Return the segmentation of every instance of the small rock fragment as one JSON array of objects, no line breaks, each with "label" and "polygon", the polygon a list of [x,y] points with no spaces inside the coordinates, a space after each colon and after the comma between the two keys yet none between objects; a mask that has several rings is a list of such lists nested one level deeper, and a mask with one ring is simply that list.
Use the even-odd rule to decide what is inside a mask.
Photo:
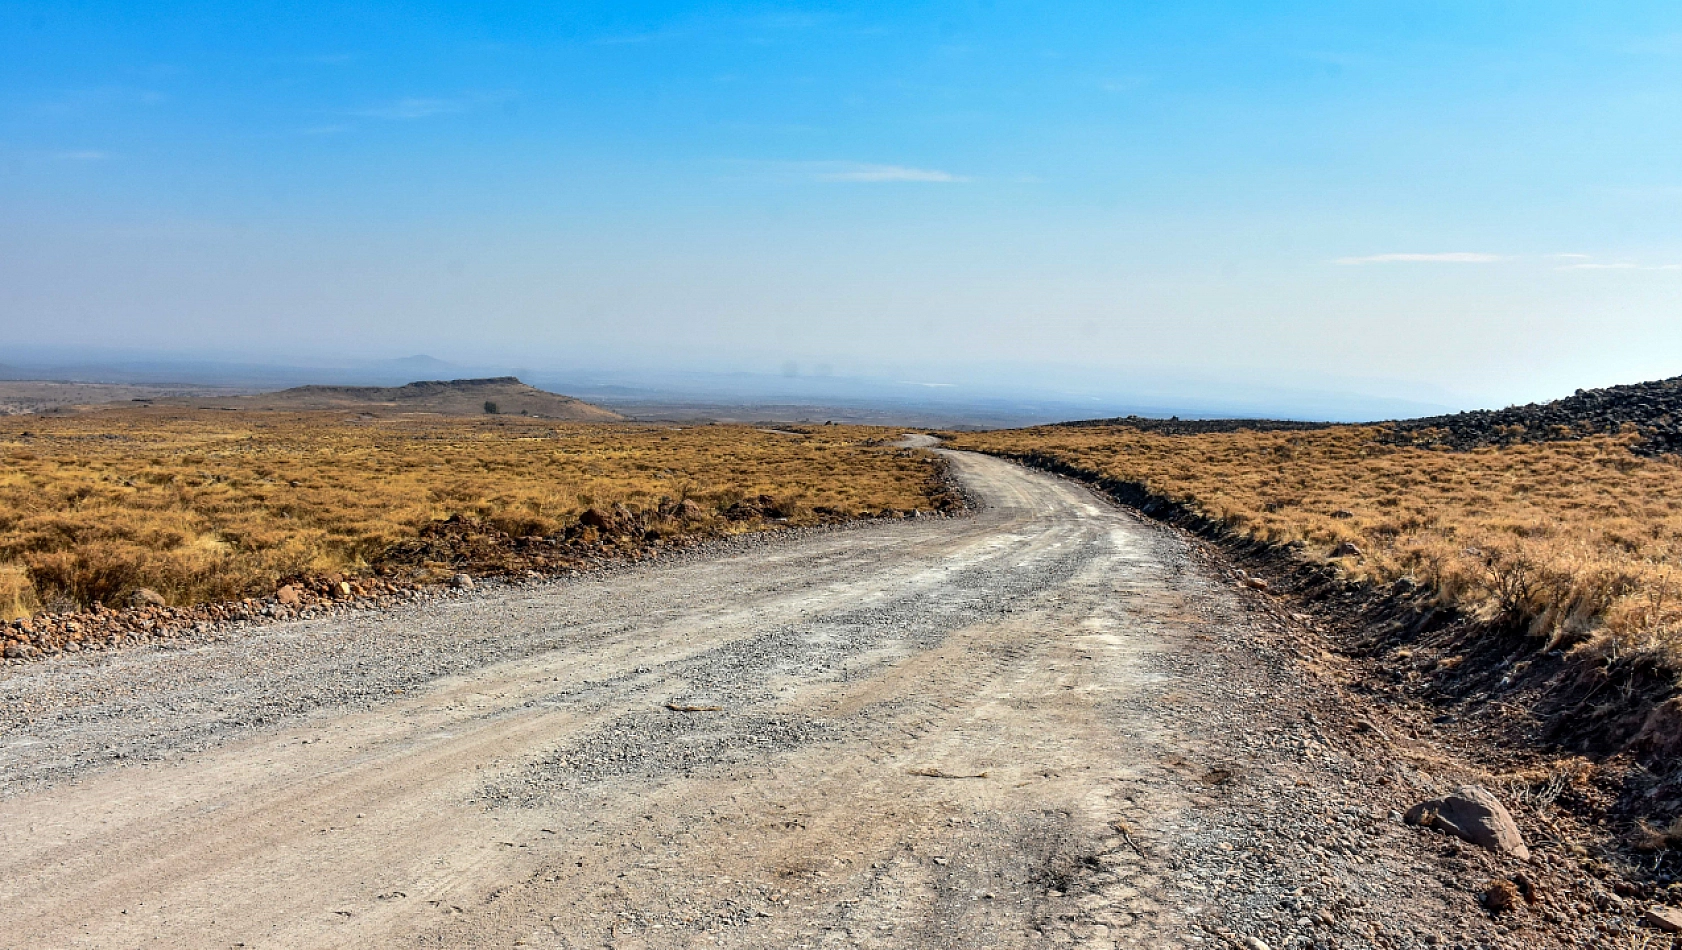
[{"label": "small rock fragment", "polygon": [[473,579],[470,575],[463,573],[459,573],[454,575],[451,581],[452,586],[458,589],[471,589],[474,585]]},{"label": "small rock fragment", "polygon": [[289,606],[297,606],[301,601],[301,596],[297,588],[291,585],[284,585],[276,591],[275,597],[277,602],[282,605]]},{"label": "small rock fragment", "polygon": [[1349,541],[1343,541],[1332,549],[1329,556],[1333,559],[1347,557],[1362,557],[1363,553],[1357,545]]},{"label": "small rock fragment", "polygon": [[1646,922],[1650,925],[1670,933],[1677,933],[1682,932],[1682,912],[1675,908],[1661,905],[1653,905],[1646,909],[1644,917]]},{"label": "small rock fragment", "polygon": [[1497,879],[1488,883],[1483,894],[1483,903],[1493,912],[1502,913],[1518,907],[1522,899],[1518,888],[1513,882],[1503,879]]}]

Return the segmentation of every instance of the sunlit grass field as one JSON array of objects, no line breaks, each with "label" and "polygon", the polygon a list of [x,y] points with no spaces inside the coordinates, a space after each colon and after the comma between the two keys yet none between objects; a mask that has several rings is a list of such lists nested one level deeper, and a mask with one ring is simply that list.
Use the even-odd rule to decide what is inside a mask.
[{"label": "sunlit grass field", "polygon": [[[1154,494],[1182,502],[1251,536],[1277,543],[1299,542],[1307,555],[1332,561],[1353,576],[1382,582],[1409,577],[1452,603],[1487,617],[1522,622],[1557,646],[1591,642],[1613,651],[1662,650],[1674,658],[1682,644],[1682,461],[1675,456],[1646,459],[1633,455],[1622,438],[1600,438],[1455,452],[1383,444],[1375,427],[1345,426],[1305,432],[1253,432],[1171,436],[1113,427],[1052,427],[954,435],[954,446],[1022,456],[1037,452],[1094,474],[1141,483]],[[1360,552],[1332,557],[1345,541]]]},{"label": "sunlit grass field", "polygon": [[586,508],[650,511],[662,502],[692,501],[699,511],[682,521],[662,522],[662,532],[714,535],[767,527],[767,520],[728,520],[719,513],[743,497],[768,495],[780,500],[789,525],[933,506],[939,489],[929,455],[876,445],[894,432],[823,426],[795,436],[743,426],[562,425],[507,417],[356,420],[341,412],[296,413],[133,410],[55,417],[0,417],[0,613],[9,618],[40,610],[117,603],[138,587],[152,588],[176,604],[267,595],[281,577],[310,572],[356,572],[394,543],[414,538],[425,525],[457,515],[486,521],[515,537],[552,534],[575,525]]}]

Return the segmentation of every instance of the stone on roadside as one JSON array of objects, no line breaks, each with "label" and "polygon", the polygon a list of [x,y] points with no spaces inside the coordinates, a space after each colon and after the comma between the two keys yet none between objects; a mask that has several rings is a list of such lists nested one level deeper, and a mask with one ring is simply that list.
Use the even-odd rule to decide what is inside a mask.
[{"label": "stone on roadside", "polygon": [[472,577],[465,573],[458,573],[453,576],[451,580],[451,584],[454,588],[461,589],[470,589],[475,585]]},{"label": "stone on roadside", "polygon": [[1511,880],[1495,879],[1487,885],[1483,894],[1483,902],[1492,912],[1501,913],[1517,908],[1521,902],[1520,890]]},{"label": "stone on roadside", "polygon": [[284,585],[276,591],[275,598],[278,603],[285,606],[296,606],[301,603],[301,595],[297,588],[292,585]]},{"label": "stone on roadside", "polygon": [[1682,910],[1662,905],[1655,905],[1647,908],[1644,915],[1645,922],[1659,929],[1671,933],[1682,933]]},{"label": "stone on roadside", "polygon": [[1488,849],[1528,860],[1530,853],[1511,815],[1494,795],[1480,786],[1466,784],[1447,797],[1418,803],[1403,816],[1408,823],[1436,829]]},{"label": "stone on roadside", "polygon": [[149,588],[141,587],[130,593],[127,599],[129,606],[133,608],[162,607],[167,605],[165,599],[155,591]]},{"label": "stone on roadside", "polygon": [[1330,554],[1330,558],[1357,557],[1362,557],[1363,553],[1357,545],[1349,541],[1343,541],[1333,548]]}]

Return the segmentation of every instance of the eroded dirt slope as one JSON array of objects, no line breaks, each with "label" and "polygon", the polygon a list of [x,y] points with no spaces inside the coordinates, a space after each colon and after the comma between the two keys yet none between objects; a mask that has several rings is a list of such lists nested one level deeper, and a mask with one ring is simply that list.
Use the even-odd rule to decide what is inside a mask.
[{"label": "eroded dirt slope", "polygon": [[[1346,730],[1342,695],[1317,658],[1292,653],[1290,632],[1176,535],[1107,505],[1077,486],[994,459],[954,452],[954,470],[983,505],[973,517],[900,522],[755,545],[729,557],[648,564],[615,575],[512,588],[390,613],[283,625],[235,640],[20,666],[0,683],[8,719],[0,753],[0,947],[858,947],[1555,945],[1568,939],[1530,913],[1494,919],[1476,906],[1475,887],[1502,868],[1487,855],[1400,823],[1393,807],[1453,781],[1449,773]],[[1587,934],[1596,923],[1561,911]]]}]

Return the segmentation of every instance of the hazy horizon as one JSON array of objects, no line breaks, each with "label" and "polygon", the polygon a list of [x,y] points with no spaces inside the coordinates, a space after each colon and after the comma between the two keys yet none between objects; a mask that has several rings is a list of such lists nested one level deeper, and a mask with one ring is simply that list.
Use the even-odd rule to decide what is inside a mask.
[{"label": "hazy horizon", "polygon": [[1010,425],[1125,415],[1198,418],[1279,418],[1339,422],[1375,421],[1481,408],[1452,393],[1429,390],[1404,382],[1302,374],[1230,379],[1206,368],[1154,366],[1129,368],[999,363],[971,365],[930,362],[887,362],[842,373],[828,365],[787,362],[770,373],[748,363],[733,367],[635,364],[453,361],[422,353],[391,359],[326,358],[289,360],[237,354],[127,352],[89,348],[23,348],[12,364],[0,363],[0,379],[223,387],[263,392],[303,385],[394,386],[417,380],[512,376],[546,389],[614,406],[656,407],[663,416],[673,407],[691,403],[703,417],[729,406],[862,410],[884,422],[903,418],[907,424]]},{"label": "hazy horizon", "polygon": [[80,350],[154,361],[372,361],[425,353],[463,365],[578,371],[890,379],[1000,398],[1088,398],[1170,405],[1220,404],[1370,406],[1491,407],[1682,373],[1681,213],[1682,9],[1664,4],[1413,5],[1399,12],[1331,4],[848,5],[621,4],[552,9],[463,5],[283,11],[19,2],[0,14],[0,365]]}]

